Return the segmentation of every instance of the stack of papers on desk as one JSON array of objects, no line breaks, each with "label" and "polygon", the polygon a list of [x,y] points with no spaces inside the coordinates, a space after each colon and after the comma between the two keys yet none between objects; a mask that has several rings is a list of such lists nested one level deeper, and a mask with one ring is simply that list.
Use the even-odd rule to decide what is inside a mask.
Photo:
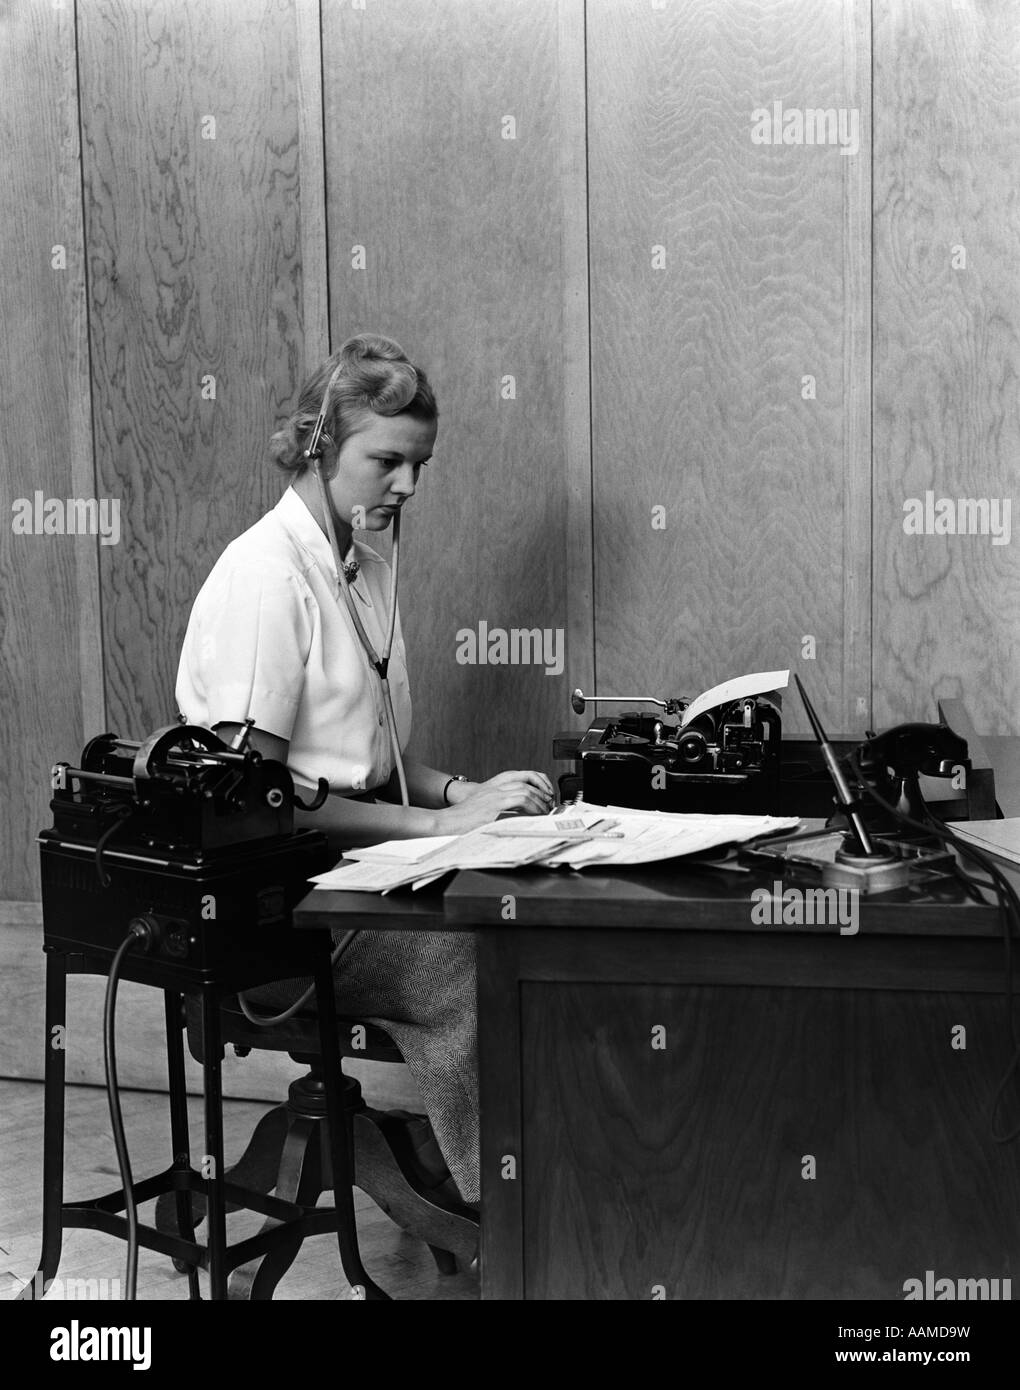
[{"label": "stack of papers on desk", "polygon": [[1001,819],[952,822],[947,827],[955,835],[1005,862],[1020,866],[1020,817]]},{"label": "stack of papers on desk", "polygon": [[461,835],[399,840],[348,852],[340,866],[312,880],[319,889],[386,892],[410,884],[416,889],[451,871],[463,869],[510,869],[528,865],[579,869],[591,864],[605,867],[653,862],[695,853],[779,831],[794,829],[799,823],[796,817],[662,813],[577,803],[551,816],[524,816],[501,819]]}]

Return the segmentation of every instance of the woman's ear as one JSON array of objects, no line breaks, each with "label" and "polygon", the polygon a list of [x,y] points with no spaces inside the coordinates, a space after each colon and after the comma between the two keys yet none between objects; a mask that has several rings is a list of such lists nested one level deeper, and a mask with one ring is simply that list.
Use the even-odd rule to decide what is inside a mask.
[{"label": "woman's ear", "polygon": [[324,481],[328,482],[332,480],[336,473],[339,452],[331,436],[324,431],[320,437],[321,458],[317,461],[316,466],[320,469]]}]

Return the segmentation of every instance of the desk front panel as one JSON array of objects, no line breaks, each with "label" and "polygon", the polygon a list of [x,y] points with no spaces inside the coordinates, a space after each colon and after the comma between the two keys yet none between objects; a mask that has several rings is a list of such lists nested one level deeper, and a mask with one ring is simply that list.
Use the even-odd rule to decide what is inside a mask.
[{"label": "desk front panel", "polygon": [[479,933],[484,1296],[501,1298],[904,1299],[907,1280],[926,1277],[1007,1279],[1020,1265],[1020,1155],[990,1137],[989,1106],[1009,1056],[1001,989],[1001,945],[985,942],[715,937],[709,933],[549,930]]}]

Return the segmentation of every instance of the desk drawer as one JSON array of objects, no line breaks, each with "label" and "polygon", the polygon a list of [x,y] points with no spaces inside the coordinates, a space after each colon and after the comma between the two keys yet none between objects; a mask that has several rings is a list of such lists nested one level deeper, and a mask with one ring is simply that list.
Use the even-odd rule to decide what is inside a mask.
[{"label": "desk drawer", "polygon": [[520,981],[520,1159],[524,1297],[531,1299],[903,1299],[905,1282],[934,1269],[936,1277],[1005,1279],[1020,1268],[1020,1163],[1015,1146],[996,1145],[989,1136],[989,1103],[1006,1061],[1002,1000],[988,995],[709,985],[587,983],[525,980]]}]

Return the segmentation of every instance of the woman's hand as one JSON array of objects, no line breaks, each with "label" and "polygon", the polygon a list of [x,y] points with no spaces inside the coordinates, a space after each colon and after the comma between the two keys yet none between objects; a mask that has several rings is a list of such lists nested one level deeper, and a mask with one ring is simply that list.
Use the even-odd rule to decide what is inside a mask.
[{"label": "woman's hand", "polygon": [[483,783],[473,784],[454,783],[449,789],[452,794],[458,788],[458,803],[436,812],[436,834],[460,833],[495,820],[504,814],[544,815],[550,812],[557,801],[552,785],[545,775],[532,771],[505,771]]}]

